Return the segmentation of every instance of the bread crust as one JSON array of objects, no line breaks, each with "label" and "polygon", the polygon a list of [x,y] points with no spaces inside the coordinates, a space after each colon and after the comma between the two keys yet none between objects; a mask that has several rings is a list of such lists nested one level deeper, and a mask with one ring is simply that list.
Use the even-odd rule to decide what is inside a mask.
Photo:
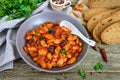
[{"label": "bread crust", "polygon": [[91,8],[97,8],[101,7],[106,8],[116,8],[120,7],[120,0],[89,0],[88,2],[88,6]]},{"label": "bread crust", "polygon": [[110,16],[119,10],[120,9],[111,9],[113,10],[108,10],[104,12],[99,13],[99,14],[94,16],[89,20],[87,24],[87,28],[89,32],[92,32],[94,28],[97,24],[98,22]]},{"label": "bread crust", "polygon": [[116,44],[120,43],[120,22],[117,22],[107,27],[101,34],[101,38],[102,42],[106,43],[107,44]]},{"label": "bread crust", "polygon": [[93,30],[93,35],[94,39],[98,42],[101,42],[101,37],[100,36],[103,30],[105,30],[105,28],[114,23],[120,21],[120,10],[116,12],[116,13],[109,17],[101,21],[97,24]]},{"label": "bread crust", "polygon": [[107,8],[93,8],[95,9],[90,9],[85,11],[84,14],[84,19],[87,21],[92,17],[100,13],[111,9]]}]

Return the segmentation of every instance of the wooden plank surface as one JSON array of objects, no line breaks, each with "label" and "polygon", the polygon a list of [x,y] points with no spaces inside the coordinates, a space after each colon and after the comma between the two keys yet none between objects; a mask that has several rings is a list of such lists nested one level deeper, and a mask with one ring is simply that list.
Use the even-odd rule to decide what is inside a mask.
[{"label": "wooden plank surface", "polygon": [[[97,61],[98,62],[99,60],[103,61],[102,60],[100,53],[95,51],[91,48],[89,48],[88,52],[86,53],[88,53],[86,57],[83,61],[83,62],[73,69],[63,73],[46,73],[38,71],[34,69],[27,64],[21,59],[16,60],[15,62],[14,69],[12,70],[7,70],[0,73],[0,79],[3,80],[82,80],[82,79],[77,73],[79,69],[84,70],[87,74],[87,78],[83,80],[119,80],[120,78],[120,63],[119,65],[120,61],[120,45],[111,46],[105,45],[103,45],[105,48],[107,52],[108,58],[108,62],[107,64],[103,62],[104,66],[104,68],[101,72],[100,70],[101,73],[95,72],[93,68],[93,67]],[[92,75],[90,74],[92,71]]]},{"label": "wooden plank surface", "polygon": [[[99,52],[94,50],[90,47],[87,53],[87,55],[85,59],[84,59],[82,63],[81,63],[76,67],[73,69],[66,72],[60,73],[47,73],[38,71],[34,69],[27,64],[21,59],[15,60],[14,69],[10,70],[7,70],[0,73],[0,80],[82,80],[82,78],[77,74],[78,70],[84,70],[87,74],[87,78],[83,80],[120,80],[120,43],[119,45],[115,45],[109,46],[111,45],[103,45],[105,44],[102,45],[106,50],[108,58],[108,63],[103,62],[101,56]],[[102,73],[95,72],[95,69],[94,71],[93,67],[98,61],[102,61],[103,65],[104,65],[104,69],[100,71]],[[71,1],[74,3],[77,1],[73,0]],[[96,45],[101,45],[99,44],[98,44]],[[92,71],[92,75],[91,73]]]}]

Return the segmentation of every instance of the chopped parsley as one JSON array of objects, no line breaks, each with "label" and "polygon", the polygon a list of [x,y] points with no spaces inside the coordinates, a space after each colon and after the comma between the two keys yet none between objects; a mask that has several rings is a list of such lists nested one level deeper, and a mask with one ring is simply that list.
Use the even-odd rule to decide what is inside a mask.
[{"label": "chopped parsley", "polygon": [[87,77],[86,73],[83,71],[79,70],[78,73],[78,75],[82,77],[83,79]]},{"label": "chopped parsley", "polygon": [[63,49],[60,49],[59,53],[67,54],[66,50],[62,48]]},{"label": "chopped parsley", "polygon": [[94,67],[95,72],[96,71],[101,70],[103,70],[103,65],[104,64],[100,63],[100,61],[96,63]]},{"label": "chopped parsley", "polygon": [[41,44],[39,43],[36,44],[39,46],[41,46]]},{"label": "chopped parsley", "polygon": [[44,38],[41,34],[40,36],[40,40],[44,40]]},{"label": "chopped parsley", "polygon": [[5,16],[7,16],[9,17],[5,20],[11,20],[19,18],[26,17],[26,18],[30,16],[33,10],[35,10],[38,6],[38,4],[44,1],[47,1],[45,0],[0,0],[0,19]]},{"label": "chopped parsley", "polygon": [[48,30],[50,34],[54,34],[54,30],[50,28],[48,28]]}]

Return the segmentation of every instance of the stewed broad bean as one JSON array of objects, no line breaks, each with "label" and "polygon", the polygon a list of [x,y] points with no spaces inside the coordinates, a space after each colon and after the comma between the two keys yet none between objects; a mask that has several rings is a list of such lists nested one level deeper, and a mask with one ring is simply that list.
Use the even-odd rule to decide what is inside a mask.
[{"label": "stewed broad bean", "polygon": [[78,56],[82,50],[82,45],[83,45],[81,41],[77,35],[71,34],[71,30],[64,26],[62,26],[60,27],[59,23],[56,24],[52,22],[46,22],[40,25],[36,28],[32,30],[27,32],[25,36],[25,40],[26,40],[25,44],[24,49],[30,56],[34,61],[36,63],[41,67],[45,69],[50,69],[58,67],[56,68],[58,68],[73,64],[74,63],[76,62]]}]

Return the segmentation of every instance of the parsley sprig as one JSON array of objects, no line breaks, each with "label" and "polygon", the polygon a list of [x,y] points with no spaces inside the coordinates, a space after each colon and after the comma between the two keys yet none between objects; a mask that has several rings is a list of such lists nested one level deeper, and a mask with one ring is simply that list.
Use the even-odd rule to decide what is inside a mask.
[{"label": "parsley sprig", "polygon": [[101,70],[103,70],[103,65],[100,61],[96,63],[94,67],[95,72],[96,71]]},{"label": "parsley sprig", "polygon": [[83,79],[87,77],[86,73],[83,71],[79,70],[78,73],[78,75],[82,77]]},{"label": "parsley sprig", "polygon": [[8,16],[7,20],[11,20],[23,17],[27,17],[26,18],[30,16],[33,10],[37,8],[39,3],[43,2],[44,1],[46,0],[0,0],[0,19],[3,17],[7,15]]},{"label": "parsley sprig", "polygon": [[59,53],[67,54],[66,50],[63,48],[61,49],[60,49]]},{"label": "parsley sprig", "polygon": [[44,40],[44,38],[41,34],[40,36],[40,40]]},{"label": "parsley sprig", "polygon": [[[97,62],[93,68],[96,72],[100,70],[103,70],[104,67],[102,63],[100,62],[101,61]],[[86,73],[84,71],[80,70],[78,71],[78,75],[82,77],[83,79],[87,77]]]}]

